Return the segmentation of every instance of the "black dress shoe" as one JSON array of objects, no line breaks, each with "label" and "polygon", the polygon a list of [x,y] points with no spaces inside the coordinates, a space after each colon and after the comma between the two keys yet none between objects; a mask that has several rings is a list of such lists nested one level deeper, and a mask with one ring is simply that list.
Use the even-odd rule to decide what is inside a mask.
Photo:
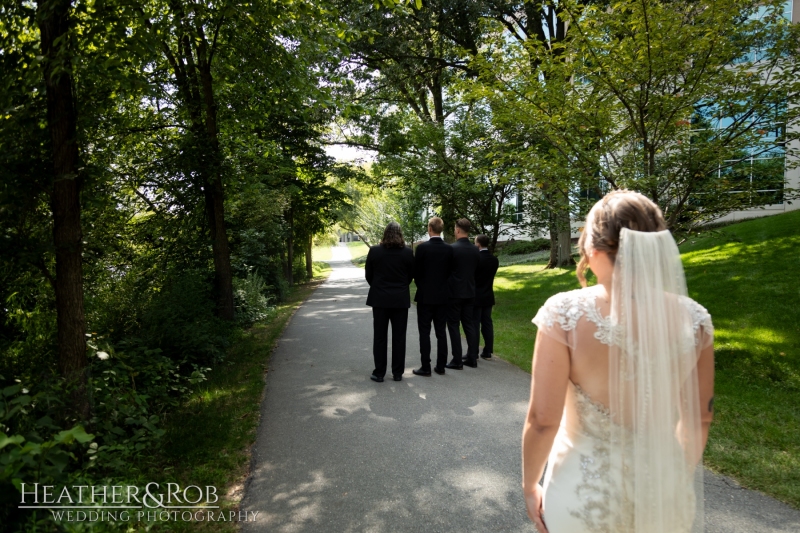
[{"label": "black dress shoe", "polygon": [[381,377],[380,377],[374,374],[373,373],[370,377],[370,379],[376,382],[383,382],[385,378]]},{"label": "black dress shoe", "polygon": [[445,369],[443,368],[438,367],[434,367],[433,371],[440,375],[444,375],[445,373]]},{"label": "black dress shoe", "polygon": [[481,358],[485,360],[489,360],[492,359],[492,355],[490,354],[486,355],[481,355]]},{"label": "black dress shoe", "polygon": [[397,375],[393,375],[393,381],[402,381],[402,374],[395,374]]},{"label": "black dress shoe", "polygon": [[463,365],[466,366],[473,368],[477,368],[477,360],[475,359],[467,359],[463,361]]},{"label": "black dress shoe", "polygon": [[445,367],[451,369],[456,369],[460,370],[463,369],[463,364],[456,364],[455,362],[451,362],[447,364],[446,363]]},{"label": "black dress shoe", "polygon": [[420,368],[421,369],[415,369],[411,372],[415,375],[422,376],[431,376],[431,371]]}]

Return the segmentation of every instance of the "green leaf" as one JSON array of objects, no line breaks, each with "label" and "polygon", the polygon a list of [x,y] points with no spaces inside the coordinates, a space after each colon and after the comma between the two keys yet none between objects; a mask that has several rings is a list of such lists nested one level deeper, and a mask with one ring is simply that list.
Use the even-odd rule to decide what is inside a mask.
[{"label": "green leaf", "polygon": [[13,444],[21,444],[25,439],[20,435],[14,435],[9,437],[4,433],[0,432],[0,449],[3,449],[6,445]]},{"label": "green leaf", "polygon": [[59,443],[70,444],[76,441],[80,443],[85,443],[94,439],[94,435],[88,434],[81,425],[78,425],[69,430],[61,431],[54,440]]},{"label": "green leaf", "polygon": [[3,396],[8,397],[13,395],[17,393],[21,388],[21,384],[17,384],[4,388],[3,391]]}]

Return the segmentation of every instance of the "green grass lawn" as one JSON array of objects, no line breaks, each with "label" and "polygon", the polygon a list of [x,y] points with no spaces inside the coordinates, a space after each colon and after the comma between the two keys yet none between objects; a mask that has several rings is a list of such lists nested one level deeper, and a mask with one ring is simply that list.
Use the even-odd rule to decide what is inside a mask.
[{"label": "green grass lawn", "polygon": [[690,294],[708,309],[714,319],[716,360],[716,416],[706,454],[706,462],[713,469],[736,478],[746,486],[767,492],[800,508],[800,284],[793,270],[800,258],[800,210],[792,213],[739,223],[686,243],[682,247]]},{"label": "green grass lawn", "polygon": [[363,268],[365,263],[367,254],[369,250],[369,247],[361,241],[353,242],[347,243],[347,245],[351,254],[352,261],[357,265]]},{"label": "green grass lawn", "polygon": [[[800,211],[739,223],[692,239],[681,246],[690,295],[710,311],[716,328],[716,416],[705,457],[706,465],[715,471],[734,477],[745,486],[766,492],[796,507],[800,507],[800,284],[793,270],[800,258]],[[500,268],[495,283],[496,304],[494,311],[496,337],[495,352],[529,372],[536,329],[530,321],[544,301],[555,293],[580,287],[572,269],[545,270],[543,264],[524,264]]]},{"label": "green grass lawn", "polygon": [[313,261],[327,261],[331,259],[332,255],[332,250],[330,246],[324,246],[320,247],[312,247],[312,255]]},{"label": "green grass lawn", "polygon": [[[153,459],[152,472],[145,478],[149,481],[178,482],[181,486],[196,485],[212,485],[216,487],[220,500],[221,510],[236,510],[242,497],[250,458],[250,448],[255,441],[264,387],[264,376],[268,369],[269,358],[275,344],[295,310],[332,271],[328,263],[314,263],[314,281],[292,288],[288,300],[277,306],[270,317],[246,331],[230,350],[226,361],[210,372],[207,381],[201,383],[182,408],[170,416],[165,425],[166,430],[161,453]],[[172,531],[190,531],[201,530],[234,532],[238,530],[236,523],[177,522],[163,522],[159,527]]]}]

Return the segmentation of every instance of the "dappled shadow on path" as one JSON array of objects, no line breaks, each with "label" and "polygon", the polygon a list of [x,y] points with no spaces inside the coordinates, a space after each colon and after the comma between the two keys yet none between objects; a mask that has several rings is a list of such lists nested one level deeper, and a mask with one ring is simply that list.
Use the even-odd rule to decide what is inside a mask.
[{"label": "dappled shadow on path", "polygon": [[419,361],[415,308],[410,308],[405,377],[401,382],[372,383],[372,311],[365,305],[368,288],[363,279],[363,270],[345,264],[334,270],[329,280],[299,309],[272,357],[258,440],[242,510],[261,512],[256,523],[244,524],[244,531],[294,532],[501,531],[530,531],[519,486],[519,437],[527,401],[528,376],[503,362],[482,363],[479,370],[450,371],[444,376],[424,378],[410,374]]},{"label": "dappled shadow on path", "polygon": [[243,509],[262,512],[258,522],[244,529],[263,531],[529,531],[518,486],[519,424],[524,415],[526,399],[507,394],[487,394],[486,388],[474,390],[466,380],[477,377],[462,371],[435,378],[408,377],[399,382],[372,383],[365,373],[354,374],[346,368],[334,368],[321,372],[308,383],[297,388],[291,403],[296,407],[302,404],[302,416],[272,412],[271,429],[262,445],[269,458],[263,462],[255,459],[251,485],[263,488],[257,492],[250,490]]}]

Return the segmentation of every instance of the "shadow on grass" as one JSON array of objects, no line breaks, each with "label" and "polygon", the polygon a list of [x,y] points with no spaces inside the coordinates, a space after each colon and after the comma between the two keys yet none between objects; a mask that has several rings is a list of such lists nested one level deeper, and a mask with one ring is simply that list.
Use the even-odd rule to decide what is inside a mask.
[{"label": "shadow on grass", "polygon": [[747,487],[764,491],[800,508],[800,293],[796,279],[791,273],[792,259],[797,259],[800,246],[800,211],[729,226],[681,246],[691,296],[709,309],[715,323],[716,395],[716,418],[711,430],[706,462],[712,469],[734,477]]}]

